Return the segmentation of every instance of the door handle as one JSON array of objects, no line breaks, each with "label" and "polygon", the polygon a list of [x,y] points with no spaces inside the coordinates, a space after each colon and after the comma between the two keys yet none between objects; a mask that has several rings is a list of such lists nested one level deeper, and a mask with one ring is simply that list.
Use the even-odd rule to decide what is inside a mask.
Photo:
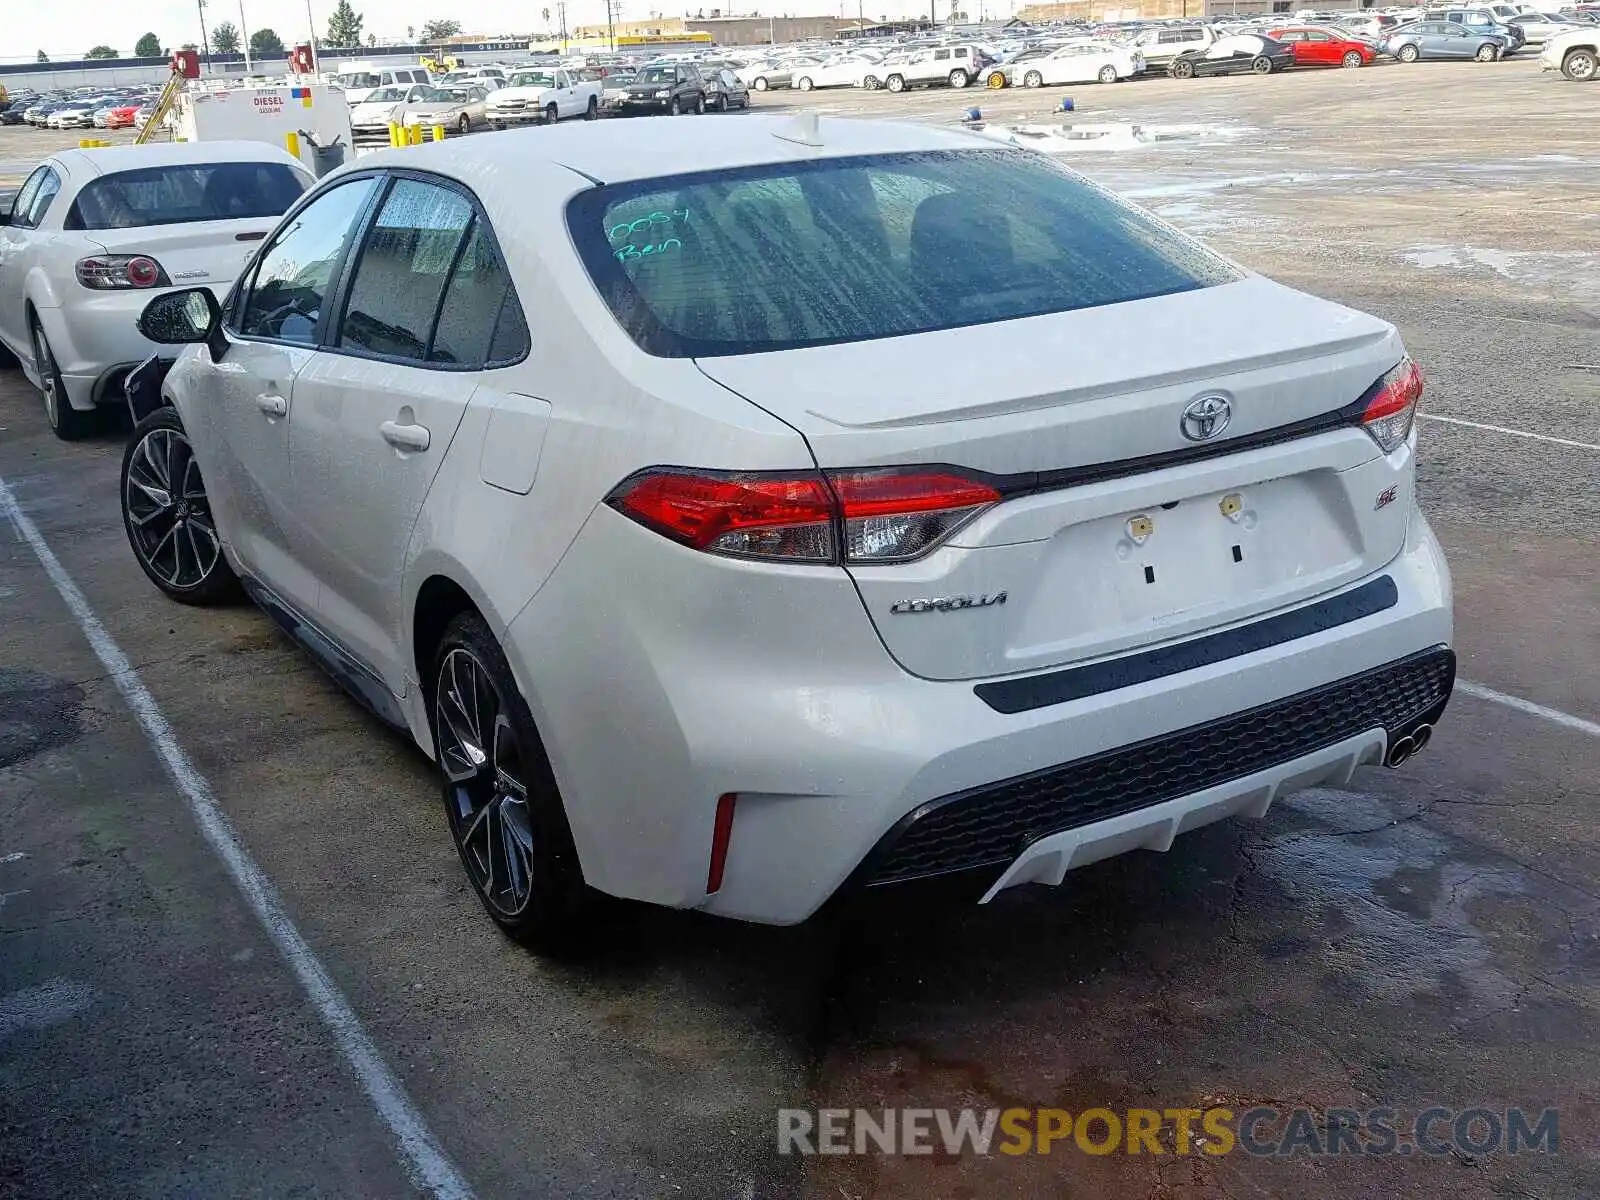
[{"label": "door handle", "polygon": [[431,439],[429,431],[425,426],[413,424],[399,424],[394,421],[385,421],[380,427],[380,434],[389,444],[400,450],[419,452],[429,449]]},{"label": "door handle", "polygon": [[262,393],[256,397],[257,406],[266,416],[273,418],[279,418],[285,416],[288,411],[288,400],[284,396],[268,393]]}]

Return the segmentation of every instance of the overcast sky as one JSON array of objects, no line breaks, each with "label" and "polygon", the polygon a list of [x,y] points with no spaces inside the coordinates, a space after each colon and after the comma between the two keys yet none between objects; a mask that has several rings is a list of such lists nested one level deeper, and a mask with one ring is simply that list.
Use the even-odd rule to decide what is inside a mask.
[{"label": "overcast sky", "polygon": [[[0,6],[0,61],[31,60],[40,48],[54,59],[79,57],[96,43],[106,43],[125,55],[131,54],[134,42],[147,30],[155,32],[166,47],[199,40],[199,14],[194,0],[86,0],[5,0]],[[419,28],[430,18],[443,17],[460,20],[467,32],[529,31],[530,25],[542,24],[541,11],[548,4],[554,21],[555,0],[354,0],[356,10],[366,14],[365,30],[383,39],[404,39],[408,24]],[[306,39],[308,24],[306,0],[245,0],[245,27],[272,27],[288,45]],[[799,15],[840,14],[841,0],[782,0],[760,11]],[[605,0],[571,0],[566,8],[569,27],[605,21]],[[868,16],[926,11],[925,0],[864,0]],[[241,26],[239,0],[208,0],[205,19],[208,27],[227,19]],[[621,19],[644,20],[653,15],[650,0],[623,0]],[[337,0],[310,0],[320,35]],[[689,12],[729,6],[691,0]],[[858,0],[842,0],[845,15],[856,16]],[[654,13],[680,14],[682,7],[657,5]],[[761,0],[746,0],[745,12],[758,6]]]}]

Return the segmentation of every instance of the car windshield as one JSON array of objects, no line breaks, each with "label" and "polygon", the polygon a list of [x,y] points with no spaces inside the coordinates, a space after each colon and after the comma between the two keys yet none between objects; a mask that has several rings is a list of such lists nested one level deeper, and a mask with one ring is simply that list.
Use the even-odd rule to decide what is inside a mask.
[{"label": "car windshield", "polygon": [[84,186],[65,220],[66,228],[77,230],[115,229],[209,221],[278,217],[298,199],[305,187],[305,180],[286,164],[244,162],[173,165],[126,171],[100,177]]},{"label": "car windshield", "polygon": [[423,89],[419,94],[419,102],[433,104],[451,104],[460,102],[466,98],[463,93],[437,87]]},{"label": "car windshield", "polygon": [[335,76],[335,82],[345,89],[370,88],[378,85],[379,79],[376,73],[368,72],[350,72]]},{"label": "car windshield", "polygon": [[569,204],[568,225],[591,276],[619,323],[646,352],[674,358],[741,354],[904,335],[1107,305],[1227,283],[1240,276],[1226,261],[1039,154],[1001,149],[836,158],[645,180],[587,190]]},{"label": "car windshield", "polygon": [[546,88],[555,86],[554,75],[548,71],[523,71],[515,74],[510,78],[509,87],[541,87]]},{"label": "car windshield", "polygon": [[366,103],[379,103],[404,101],[406,94],[406,90],[398,87],[384,87],[376,90],[368,95]]},{"label": "car windshield", "polygon": [[634,82],[643,83],[674,82],[676,78],[675,68],[668,66],[655,66],[646,68],[639,72]]}]

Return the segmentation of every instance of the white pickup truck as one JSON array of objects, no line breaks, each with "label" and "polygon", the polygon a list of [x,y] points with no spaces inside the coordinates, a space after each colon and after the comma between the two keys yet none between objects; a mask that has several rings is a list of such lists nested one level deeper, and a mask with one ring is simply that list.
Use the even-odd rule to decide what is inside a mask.
[{"label": "white pickup truck", "polygon": [[489,96],[485,115],[491,127],[498,129],[520,124],[552,124],[559,120],[575,117],[594,119],[599,115],[603,91],[602,81],[582,78],[563,67],[521,68],[512,74],[504,87]]}]

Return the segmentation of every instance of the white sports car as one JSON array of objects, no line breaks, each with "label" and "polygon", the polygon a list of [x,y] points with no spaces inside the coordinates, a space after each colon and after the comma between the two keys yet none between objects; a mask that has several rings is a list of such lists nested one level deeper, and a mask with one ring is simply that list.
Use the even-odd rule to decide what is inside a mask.
[{"label": "white sports car", "polygon": [[1051,85],[1087,82],[1113,83],[1141,74],[1146,66],[1138,50],[1108,42],[1083,42],[1066,45],[1043,55],[1023,57],[989,70],[985,76],[985,83],[992,88],[1011,86],[1037,87]]},{"label": "white sports car", "polygon": [[1414,415],[1423,384],[1393,325],[1255,276],[1043,155],[924,125],[814,117],[610,122],[528,130],[377,153],[328,178],[286,217],[224,308],[208,290],[160,297],[142,317],[149,335],[185,344],[124,457],[123,508],[135,558],[163,593],[194,604],[246,590],[361,700],[435,759],[445,827],[488,914],[505,930],[544,948],[582,943],[597,892],[762,922],[797,923],[839,892],[967,871],[984,898],[1238,814],[1258,816],[1288,790],[1347,781],[1362,764],[1400,764],[1427,743],[1454,684],[1450,580],[1441,550],[1414,499]]}]

